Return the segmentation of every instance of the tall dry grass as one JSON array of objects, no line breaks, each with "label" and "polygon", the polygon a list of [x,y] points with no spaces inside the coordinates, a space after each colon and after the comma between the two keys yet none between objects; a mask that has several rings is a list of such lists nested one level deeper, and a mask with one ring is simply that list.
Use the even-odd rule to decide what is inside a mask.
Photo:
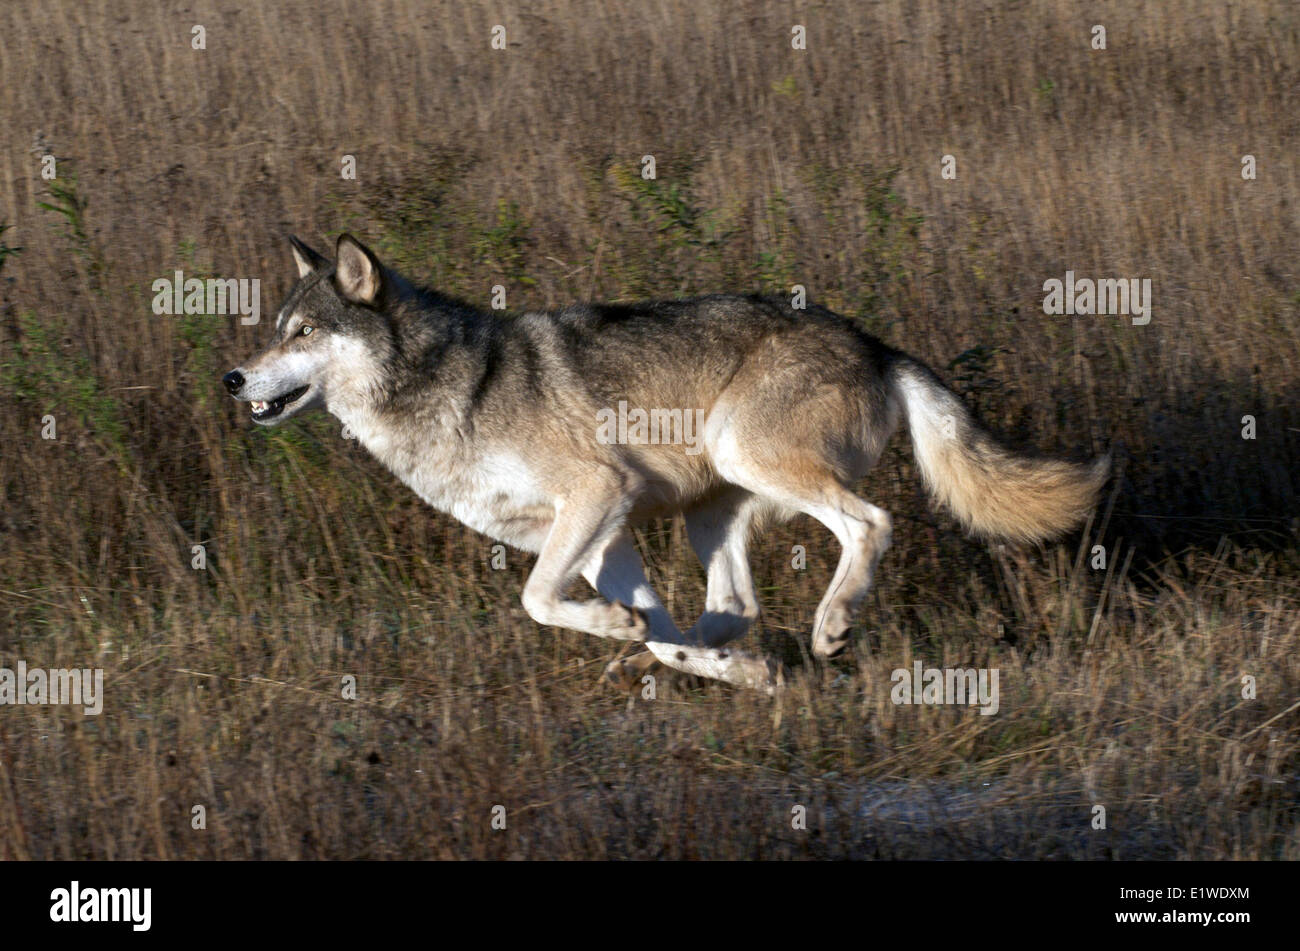
[{"label": "tall dry grass", "polygon": [[[1300,857],[1295,807],[1300,697],[1296,464],[1300,449],[1297,115],[1300,15],[1291,5],[1016,3],[640,3],[437,4],[161,3],[139,13],[107,2],[11,3],[0,14],[0,281],[1,665],[105,667],[107,711],[0,707],[0,855],[7,857]],[[427,510],[324,418],[254,432],[216,383],[266,332],[226,316],[156,317],[150,284],[172,272],[262,279],[267,312],[291,280],[285,233],[323,244],[344,228],[360,233],[411,275],[480,302],[500,282],[514,308],[731,289],[787,292],[792,283],[937,367],[1013,443],[1067,453],[1120,447],[1121,474],[1098,522],[1057,548],[1023,552],[977,547],[923,500],[908,451],[896,446],[863,489],[895,517],[895,538],[851,658],[820,667],[805,657],[809,619],[837,557],[831,537],[802,520],[754,546],[765,616],[753,639],[796,669],[781,702],[690,680],[660,681],[657,700],[628,703],[596,684],[613,648],[580,634],[537,628],[517,607],[528,559],[491,571],[489,541]],[[892,705],[889,671],[912,664],[1000,668],[1000,714]],[[1092,277],[1150,277],[1153,321],[1043,315],[1043,282],[1069,270]],[[666,522],[643,537],[650,572],[681,622],[703,609],[702,579],[678,527]],[[791,24],[807,25],[809,50],[790,49]],[[1107,51],[1089,49],[1092,24],[1107,26]],[[507,27],[508,50],[488,49],[493,24]],[[358,181],[339,177],[342,155],[358,157]],[[657,182],[637,176],[644,154],[656,156]],[[357,677],[359,700],[340,699],[341,677]],[[40,178],[41,155],[57,157],[58,180]],[[808,570],[790,568],[794,544],[808,548]],[[191,569],[192,545],[206,546],[208,570]],[[206,27],[207,50],[190,49],[192,25]],[[793,806],[807,807],[808,831],[791,829]],[[491,828],[491,806],[506,806],[508,829]],[[1245,153],[1257,156],[1258,179],[1240,177]],[[206,806],[208,829],[191,829],[192,806]],[[40,438],[44,415],[56,417],[58,439]],[[1258,678],[1257,699],[1242,699],[1244,675]]]}]

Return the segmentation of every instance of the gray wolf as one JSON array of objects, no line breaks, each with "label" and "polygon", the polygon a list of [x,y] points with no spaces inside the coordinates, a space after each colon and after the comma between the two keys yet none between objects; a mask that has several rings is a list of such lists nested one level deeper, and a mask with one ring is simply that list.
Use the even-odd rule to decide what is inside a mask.
[{"label": "gray wolf", "polygon": [[[771,691],[784,677],[777,664],[724,646],[745,632],[760,613],[746,555],[750,535],[767,522],[804,512],[827,527],[842,547],[837,569],[813,619],[812,649],[819,658],[840,653],[892,534],[890,515],[852,491],[901,423],[906,426],[925,485],[974,535],[1025,542],[1052,538],[1085,519],[1109,474],[1109,456],[1086,465],[1014,454],[999,444],[930,369],[820,306],[795,309],[780,299],[724,295],[626,305],[577,305],[554,313],[494,314],[407,282],[352,236],[344,234],[332,262],[295,238],[290,239],[299,279],[280,309],[268,348],[222,378],[232,397],[249,404],[253,423],[274,426],[314,408],[324,408],[426,503],[491,537],[538,556],[521,594],[523,607],[536,622],[644,644],[645,651],[611,663],[605,676],[627,687],[657,665]],[[630,528],[653,517],[679,514],[707,573],[706,611],[686,632],[680,631],[645,577]],[[601,597],[583,602],[566,597],[567,585],[581,575]]]}]

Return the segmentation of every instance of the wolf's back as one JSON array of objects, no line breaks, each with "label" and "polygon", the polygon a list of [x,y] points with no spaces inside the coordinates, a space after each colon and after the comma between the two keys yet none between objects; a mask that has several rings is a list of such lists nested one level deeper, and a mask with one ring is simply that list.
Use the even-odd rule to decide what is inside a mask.
[{"label": "wolf's back", "polygon": [[915,457],[927,487],[971,532],[987,538],[1034,542],[1056,536],[1080,524],[1094,507],[1111,468],[1109,454],[1088,465],[1021,455],[1002,447],[975,419],[958,397],[923,364],[901,354],[889,368],[889,377],[898,397],[912,439]]}]

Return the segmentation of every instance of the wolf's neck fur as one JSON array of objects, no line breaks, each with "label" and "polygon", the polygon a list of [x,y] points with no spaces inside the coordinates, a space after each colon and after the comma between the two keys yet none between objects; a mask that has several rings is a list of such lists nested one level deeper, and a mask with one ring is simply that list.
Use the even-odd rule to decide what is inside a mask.
[{"label": "wolf's neck fur", "polygon": [[534,552],[539,549],[554,513],[553,502],[517,449],[500,439],[500,431],[478,414],[501,414],[493,391],[502,375],[528,372],[511,361],[520,356],[522,346],[512,326],[493,315],[452,315],[444,325],[415,327],[401,343],[395,345],[389,362],[375,365],[371,380],[357,379],[345,397],[330,402],[329,409],[344,425],[344,434],[353,437],[428,504],[491,537]]},{"label": "wolf's neck fur", "polygon": [[499,350],[503,336],[509,335],[508,324],[496,316],[434,293],[406,288],[388,315],[391,335],[381,354],[360,349],[347,361],[357,370],[344,389],[331,398],[327,409],[343,423],[345,437],[357,439],[368,451],[430,503],[447,512],[447,498],[456,489],[451,483],[440,489],[436,482],[453,483],[455,473],[464,472],[479,446],[468,435],[472,430],[474,409],[487,377],[496,371],[491,355]]}]

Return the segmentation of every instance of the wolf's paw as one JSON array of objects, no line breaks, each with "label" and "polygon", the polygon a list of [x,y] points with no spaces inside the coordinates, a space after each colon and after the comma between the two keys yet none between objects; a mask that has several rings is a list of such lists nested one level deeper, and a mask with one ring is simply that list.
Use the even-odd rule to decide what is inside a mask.
[{"label": "wolf's paw", "polygon": [[643,652],[612,661],[605,669],[602,679],[609,685],[622,692],[631,693],[641,686],[642,679],[648,674],[652,673],[660,667],[660,663],[650,651]]},{"label": "wolf's paw", "polygon": [[817,639],[813,642],[813,652],[815,656],[824,659],[832,659],[843,653],[851,641],[850,631],[846,629],[838,635]]},{"label": "wolf's paw", "polygon": [[646,615],[641,609],[626,605],[618,601],[611,603],[611,613],[612,629],[609,636],[624,640],[644,641],[649,631],[649,625]]},{"label": "wolf's paw", "polygon": [[829,659],[837,656],[842,653],[851,641],[851,618],[842,610],[832,608],[823,619],[814,634],[812,648],[814,655],[820,658]]}]

